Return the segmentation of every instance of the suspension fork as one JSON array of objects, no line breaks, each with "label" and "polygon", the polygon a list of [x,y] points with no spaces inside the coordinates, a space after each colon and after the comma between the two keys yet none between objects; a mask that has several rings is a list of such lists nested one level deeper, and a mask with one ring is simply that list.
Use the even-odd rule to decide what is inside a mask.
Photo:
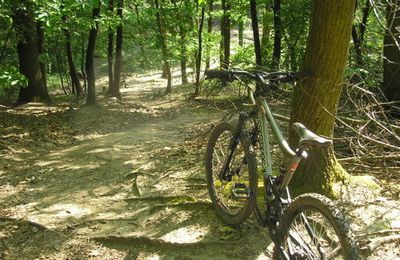
[{"label": "suspension fork", "polygon": [[234,131],[234,134],[230,140],[228,152],[228,155],[226,156],[222,166],[218,174],[219,179],[221,180],[225,180],[230,181],[231,176],[229,176],[229,172],[230,172],[229,166],[233,157],[235,151],[239,142],[240,142],[240,139],[245,122],[249,116],[248,113],[242,111],[241,113],[240,111],[238,122]]}]

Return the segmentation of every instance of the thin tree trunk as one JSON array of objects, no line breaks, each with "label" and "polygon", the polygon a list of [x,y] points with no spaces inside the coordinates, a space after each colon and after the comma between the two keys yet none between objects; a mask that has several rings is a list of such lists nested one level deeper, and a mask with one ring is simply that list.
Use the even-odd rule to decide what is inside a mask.
[{"label": "thin tree trunk", "polygon": [[365,42],[364,41],[364,37],[367,23],[369,14],[371,9],[371,7],[370,0],[366,0],[365,6],[364,6],[363,10],[363,14],[362,21],[359,25],[359,31],[361,43]]},{"label": "thin tree trunk", "polygon": [[204,23],[205,10],[205,6],[202,6],[201,12],[201,16],[199,24],[198,33],[198,47],[196,61],[196,85],[195,94],[197,97],[200,93],[200,72],[201,68],[202,50],[202,43],[203,39],[202,38],[202,34]]},{"label": "thin tree trunk", "polygon": [[85,68],[85,57],[86,53],[85,48],[85,39],[82,39],[81,46],[81,64],[80,68],[83,81],[83,92],[86,93],[87,93],[87,78]]},{"label": "thin tree trunk", "polygon": [[[95,22],[95,26],[92,27],[89,34],[88,45],[86,53],[86,70],[88,86],[87,90],[88,92],[86,103],[88,105],[95,105],[96,103],[95,90],[95,82],[94,59],[94,53],[96,41],[98,30],[98,22]],[[97,20],[100,14],[100,1],[98,1],[97,6],[94,6],[92,12],[92,18],[93,20]]]},{"label": "thin tree trunk", "polygon": [[244,45],[244,24],[243,20],[240,20],[238,23],[238,45],[241,47],[245,46]]},{"label": "thin tree trunk", "polygon": [[57,68],[57,72],[59,76],[60,79],[60,83],[63,90],[66,95],[70,94],[66,91],[64,84],[63,73],[62,74],[63,70],[63,67],[61,63],[61,58],[59,52],[57,52],[56,55],[56,59],[57,63],[56,63]]},{"label": "thin tree trunk", "polygon": [[254,41],[254,49],[255,53],[256,63],[257,66],[261,66],[262,65],[261,46],[260,41],[258,24],[257,11],[257,5],[256,0],[250,0],[250,12],[251,16],[253,33]]},{"label": "thin tree trunk", "polygon": [[[69,74],[71,79],[72,85],[72,93],[75,93],[77,98],[78,97],[82,94],[82,90],[80,82],[78,77],[74,60],[73,55],[73,53],[71,41],[71,36],[69,30],[65,27],[63,30],[65,38],[66,38],[65,44],[65,48],[67,56],[69,70]],[[62,20],[65,23],[67,21],[67,17],[63,15]]]},{"label": "thin tree trunk", "polygon": [[[300,122],[316,133],[323,136],[332,137],[338,104],[343,84],[344,70],[347,60],[355,4],[355,0],[339,0],[335,1],[325,0],[314,0],[312,10],[309,36],[305,56],[303,71],[312,72],[313,76],[307,79],[300,81],[294,90],[292,102],[291,122]],[[349,176],[337,161],[332,148],[311,150],[308,158],[300,164],[299,168],[292,180],[291,185],[295,193],[316,192],[334,196],[333,184],[339,181],[347,179]],[[299,139],[297,134],[292,131],[290,135],[290,143],[292,147],[296,147]]]},{"label": "thin tree trunk", "polygon": [[141,67],[145,67],[146,55],[145,49],[144,47],[143,38],[145,38],[145,32],[143,29],[142,23],[142,19],[139,12],[138,4],[135,4],[135,12],[137,17],[139,29],[139,34],[138,41],[140,52],[140,63]]},{"label": "thin tree trunk", "polygon": [[269,56],[268,53],[268,48],[270,33],[270,23],[268,18],[268,14],[270,11],[270,4],[266,2],[265,7],[264,14],[262,18],[262,34],[261,45],[261,49],[262,55],[261,53],[262,60],[262,64],[263,66],[267,66],[268,62],[268,60],[267,60]]},{"label": "thin tree trunk", "polygon": [[355,54],[356,64],[359,66],[361,66],[363,62],[362,59],[361,42],[360,38],[358,36],[357,30],[355,25],[353,25],[352,28],[352,37],[354,46]]},{"label": "thin tree trunk", "polygon": [[180,56],[181,64],[181,78],[182,84],[186,84],[188,83],[187,72],[187,60],[186,33],[182,20],[179,18],[180,19],[179,24],[180,39],[180,44],[181,58]]},{"label": "thin tree trunk", "polygon": [[275,69],[279,69],[281,54],[282,31],[281,10],[281,0],[274,0],[273,10],[274,14],[274,45],[272,61],[272,67]]},{"label": "thin tree trunk", "polygon": [[222,0],[222,4],[223,14],[221,23],[221,27],[222,45],[223,54],[220,66],[225,69],[229,68],[230,60],[230,29],[231,23],[230,16],[229,11],[230,13],[230,7],[229,0]]},{"label": "thin tree trunk", "polygon": [[116,51],[114,75],[114,84],[111,95],[116,98],[121,99],[120,88],[121,69],[122,59],[122,55],[123,33],[123,26],[122,22],[123,12],[123,0],[118,0],[118,5],[117,14],[121,19],[120,23],[117,27],[116,44]]},{"label": "thin tree trunk", "polygon": [[[107,53],[108,67],[108,71],[109,85],[108,90],[109,94],[111,94],[113,89],[114,89],[113,84],[114,84],[113,65],[114,52],[113,54],[114,47],[113,49],[114,43],[114,32],[112,28],[109,28],[108,37],[108,49]],[[109,0],[109,2],[108,9],[110,13],[113,13],[114,11],[114,2],[113,0]]]},{"label": "thin tree trunk", "polygon": [[359,67],[363,65],[363,57],[362,52],[364,41],[364,37],[369,14],[371,6],[369,0],[365,1],[365,5],[362,10],[363,16],[362,15],[362,20],[358,26],[358,30],[357,31],[357,26],[353,24],[352,31],[352,36],[354,47],[356,59],[356,63]]},{"label": "thin tree trunk", "polygon": [[213,19],[212,15],[213,9],[213,0],[209,0],[208,3],[208,9],[207,28],[207,36],[206,55],[205,70],[208,70],[210,67],[211,40],[210,41],[212,31],[213,23]]},{"label": "thin tree trunk", "polygon": [[42,75],[43,85],[47,93],[47,81],[46,64],[44,54],[45,56],[45,45],[44,47],[45,42],[44,27],[43,22],[39,21],[37,21],[36,25],[38,46],[38,50],[39,58],[40,68]]},{"label": "thin tree trunk", "polygon": [[169,61],[169,52],[166,39],[166,31],[163,25],[160,10],[161,12],[160,6],[158,0],[155,0],[155,6],[157,11],[156,14],[156,19],[159,32],[159,36],[161,41],[162,47],[162,53],[164,66],[167,78],[167,87],[165,93],[166,94],[168,94],[172,92],[172,78]]}]

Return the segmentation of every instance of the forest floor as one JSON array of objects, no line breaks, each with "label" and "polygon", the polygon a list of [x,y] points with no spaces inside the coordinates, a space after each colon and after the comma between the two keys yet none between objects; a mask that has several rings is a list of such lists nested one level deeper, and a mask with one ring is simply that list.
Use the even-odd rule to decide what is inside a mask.
[{"label": "forest floor", "polygon": [[[32,103],[14,108],[0,107],[0,259],[271,259],[273,245],[265,229],[259,227],[253,218],[246,222],[239,229],[233,229],[221,223],[215,216],[208,197],[203,166],[203,155],[208,136],[212,128],[227,112],[227,105],[208,99],[192,100],[189,96],[189,87],[177,87],[173,95],[163,96],[165,81],[157,73],[125,78],[126,88],[122,89],[123,100],[119,102],[100,93],[96,107],[76,106],[59,99],[49,106],[39,103]],[[365,244],[378,237],[396,234],[400,227],[400,203],[398,198],[382,197],[381,188],[373,190],[354,184],[343,197],[341,203],[344,207],[356,234],[366,234],[361,242]],[[395,238],[364,256],[369,259],[383,258],[388,259],[400,258],[399,240]]]}]

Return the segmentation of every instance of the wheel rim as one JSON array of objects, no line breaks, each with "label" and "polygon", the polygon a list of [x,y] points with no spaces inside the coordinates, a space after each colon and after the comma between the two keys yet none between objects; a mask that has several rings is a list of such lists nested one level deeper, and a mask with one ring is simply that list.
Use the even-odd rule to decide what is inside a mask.
[{"label": "wheel rim", "polygon": [[230,140],[233,134],[230,130],[226,130],[220,134],[220,135],[216,141],[213,151],[212,166],[212,174],[214,190],[218,201],[217,201],[229,214],[234,215],[238,214],[242,208],[246,206],[249,196],[248,192],[249,188],[249,174],[245,157],[244,147],[240,141],[237,146],[229,166],[230,171],[229,172],[232,178],[230,181],[220,180],[218,175],[222,168],[226,157],[228,153]]},{"label": "wheel rim", "polygon": [[288,229],[286,240],[283,244],[284,253],[291,259],[345,259],[342,252],[339,238],[333,226],[330,222],[328,218],[319,211],[311,209],[304,210],[295,216]]}]

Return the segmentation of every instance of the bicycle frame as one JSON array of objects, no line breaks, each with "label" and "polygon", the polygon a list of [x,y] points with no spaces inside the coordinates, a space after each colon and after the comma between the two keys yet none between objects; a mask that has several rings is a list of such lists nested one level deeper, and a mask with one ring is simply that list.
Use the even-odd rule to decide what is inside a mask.
[{"label": "bicycle frame", "polygon": [[257,118],[261,135],[261,142],[263,165],[265,170],[264,175],[265,180],[270,176],[272,176],[272,160],[271,156],[269,135],[268,128],[268,123],[271,128],[273,134],[276,139],[281,150],[287,158],[291,158],[291,162],[290,162],[285,174],[284,178],[278,190],[281,191],[285,189],[288,185],[299,163],[306,155],[304,150],[296,150],[296,152],[291,149],[283,135],[264,97],[261,96],[257,98],[256,104],[257,114]]}]

